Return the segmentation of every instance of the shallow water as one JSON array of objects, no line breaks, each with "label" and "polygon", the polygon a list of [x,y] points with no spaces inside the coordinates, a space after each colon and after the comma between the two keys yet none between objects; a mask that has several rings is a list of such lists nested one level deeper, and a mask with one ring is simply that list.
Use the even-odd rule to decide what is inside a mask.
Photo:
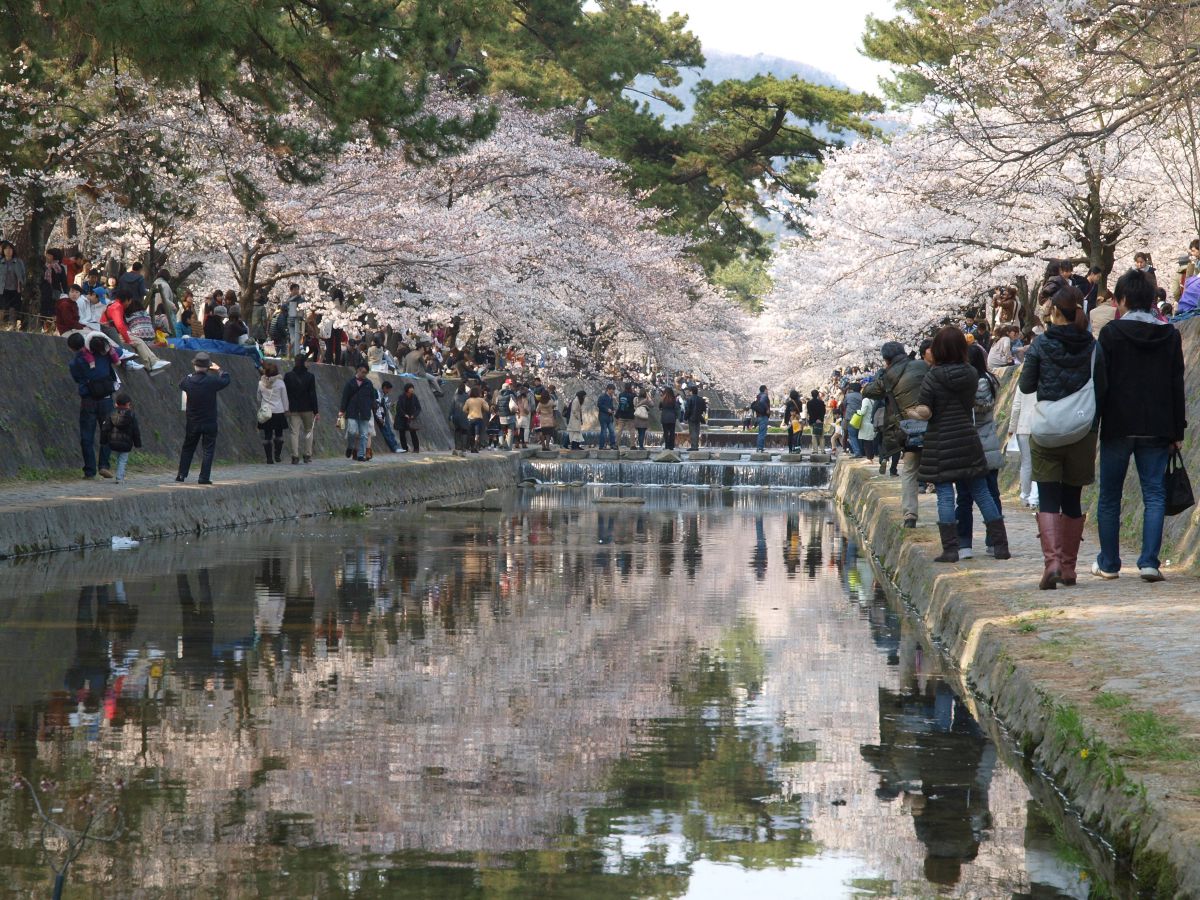
[{"label": "shallow water", "polygon": [[312,519],[253,532],[147,544],[135,551],[62,554],[0,569],[0,863],[7,897],[43,897],[83,826],[112,841],[88,841],[68,872],[67,897],[803,897],[1086,897],[1089,877],[939,672],[938,662],[875,586],[872,569],[835,529],[828,508],[788,492],[607,488],[647,500],[643,506],[594,506],[595,489],[544,489],[526,494],[506,513],[377,513],[360,520]]}]

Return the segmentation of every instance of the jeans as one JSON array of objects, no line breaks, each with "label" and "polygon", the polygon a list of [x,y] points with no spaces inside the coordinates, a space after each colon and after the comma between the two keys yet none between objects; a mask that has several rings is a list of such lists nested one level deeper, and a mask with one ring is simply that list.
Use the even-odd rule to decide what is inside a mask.
[{"label": "jeans", "polygon": [[917,451],[906,451],[902,453],[900,469],[901,491],[901,503],[903,518],[915,520],[918,518],[918,476],[921,460],[921,453]]},{"label": "jeans", "polygon": [[189,330],[183,322],[176,321],[174,328],[174,336],[179,339],[191,336]]},{"label": "jeans", "polygon": [[605,449],[610,441],[613,449],[617,448],[616,434],[614,428],[614,421],[612,415],[600,414],[599,419],[599,449]]},{"label": "jeans", "polygon": [[486,428],[486,422],[482,419],[470,419],[470,430],[471,438],[470,447],[473,452],[477,452],[480,448]]},{"label": "jeans", "polygon": [[692,451],[699,450],[701,429],[701,423],[689,423],[689,446]]},{"label": "jeans", "polygon": [[855,457],[861,457],[863,454],[861,445],[859,439],[859,429],[850,425],[847,421],[846,431],[851,453]]},{"label": "jeans", "polygon": [[211,470],[215,454],[215,449],[217,434],[217,426],[196,426],[186,425],[184,442],[182,446],[178,473],[179,477],[186,480],[197,444],[202,444],[202,454],[199,481],[204,482],[211,480]]},{"label": "jeans", "polygon": [[[352,450],[356,458],[360,460],[365,460],[370,433],[370,419],[356,419],[346,418],[347,448]],[[352,438],[357,438],[356,442],[352,442]]]},{"label": "jeans", "polygon": [[[971,548],[973,544],[973,508],[969,482],[961,481],[955,483],[957,498],[957,505],[956,514],[959,540],[961,548]],[[998,479],[998,470],[990,470],[986,477],[988,490],[997,509],[1002,513],[1002,509]]]},{"label": "jeans", "polygon": [[382,418],[377,419],[378,429],[389,449],[394,453],[399,447],[395,433],[385,414]]},{"label": "jeans", "polygon": [[[288,324],[289,346],[288,355],[295,356],[299,350],[300,344],[300,319],[288,317]],[[282,356],[278,348],[276,348],[276,356]]]},{"label": "jeans", "polygon": [[639,426],[636,430],[637,432],[637,449],[645,449],[645,439],[648,428]]},{"label": "jeans", "polygon": [[[315,420],[316,413],[312,412],[289,412],[288,416],[291,435],[291,456],[300,457],[303,449],[303,457],[312,458]],[[303,436],[303,443],[300,441]]]},{"label": "jeans", "polygon": [[[113,399],[109,397],[98,400],[81,397],[79,418],[80,442],[83,461],[83,474],[91,478],[97,474],[97,463],[95,445],[97,428],[100,420],[113,412]],[[99,469],[109,469],[111,460],[111,448],[107,445],[101,445],[99,451]]]},{"label": "jeans", "polygon": [[[988,480],[984,475],[967,481],[956,482],[970,494],[971,498],[979,508],[985,523],[997,520],[1002,517],[988,488]],[[956,505],[955,482],[936,483],[938,516],[939,525],[956,524]]]},{"label": "jeans", "polygon": [[768,416],[760,416],[757,417],[757,439],[756,448],[758,452],[765,452],[766,439],[770,420]]},{"label": "jeans", "polygon": [[1097,515],[1100,545],[1097,563],[1104,572],[1118,572],[1121,567],[1119,537],[1122,494],[1130,456],[1134,458],[1144,505],[1141,552],[1137,562],[1138,568],[1159,568],[1163,529],[1165,520],[1165,474],[1170,455],[1169,443],[1165,439],[1149,438],[1117,438],[1102,440],[1100,446],[1100,481],[1098,511]]},{"label": "jeans", "polygon": [[126,469],[130,453],[129,451],[116,453],[116,463],[115,478],[116,482],[121,482],[125,479]]}]

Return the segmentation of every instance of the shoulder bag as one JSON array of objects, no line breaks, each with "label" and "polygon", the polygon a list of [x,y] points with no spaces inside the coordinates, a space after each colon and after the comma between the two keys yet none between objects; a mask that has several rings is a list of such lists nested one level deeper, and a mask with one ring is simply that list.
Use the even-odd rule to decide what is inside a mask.
[{"label": "shoulder bag", "polygon": [[1047,448],[1057,448],[1071,445],[1082,439],[1092,428],[1096,414],[1094,379],[1097,351],[1094,345],[1091,358],[1089,380],[1078,390],[1058,400],[1036,400],[1031,425],[1031,436],[1040,445]]}]

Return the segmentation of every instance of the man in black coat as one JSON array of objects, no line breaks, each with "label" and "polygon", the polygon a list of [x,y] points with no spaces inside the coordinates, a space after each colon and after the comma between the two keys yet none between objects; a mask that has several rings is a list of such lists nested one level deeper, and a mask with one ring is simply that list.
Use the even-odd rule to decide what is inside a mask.
[{"label": "man in black coat", "polygon": [[317,391],[315,376],[307,369],[307,359],[304,353],[296,356],[293,368],[283,376],[283,380],[288,399],[288,409],[289,427],[291,434],[292,464],[298,464],[301,453],[301,432],[303,432],[303,461],[310,464],[312,460],[315,424],[319,417]]},{"label": "man in black coat", "polygon": [[214,458],[218,429],[217,394],[230,384],[230,376],[213,363],[207,353],[200,352],[193,359],[193,372],[181,381],[180,389],[186,397],[186,412],[185,435],[176,482],[186,482],[194,453],[198,444],[202,444],[202,459],[198,483],[204,485],[211,484],[211,470]]},{"label": "man in black coat", "polygon": [[346,453],[347,458],[353,458],[357,461],[366,461],[368,444],[370,436],[370,423],[377,401],[377,396],[374,386],[368,378],[369,370],[367,365],[361,364],[357,367],[355,376],[348,381],[343,390],[339,406],[339,414],[344,417],[347,438]]}]

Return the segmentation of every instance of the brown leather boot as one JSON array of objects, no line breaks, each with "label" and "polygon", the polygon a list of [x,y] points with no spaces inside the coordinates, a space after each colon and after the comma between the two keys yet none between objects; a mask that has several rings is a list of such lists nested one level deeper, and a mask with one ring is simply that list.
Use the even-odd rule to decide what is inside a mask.
[{"label": "brown leather boot", "polygon": [[1062,516],[1058,513],[1040,513],[1036,516],[1039,529],[1039,535],[1044,561],[1044,572],[1038,587],[1043,590],[1053,590],[1062,580],[1062,571],[1059,553],[1060,541],[1060,523]]},{"label": "brown leather boot", "polygon": [[1071,518],[1064,515],[1060,517],[1060,527],[1058,545],[1062,576],[1062,583],[1066,586],[1074,586],[1077,582],[1076,566],[1086,520],[1086,516]]},{"label": "brown leather boot", "polygon": [[959,559],[959,541],[956,523],[944,524],[938,524],[942,547],[942,554],[934,559],[935,562],[948,563],[957,563]]}]

